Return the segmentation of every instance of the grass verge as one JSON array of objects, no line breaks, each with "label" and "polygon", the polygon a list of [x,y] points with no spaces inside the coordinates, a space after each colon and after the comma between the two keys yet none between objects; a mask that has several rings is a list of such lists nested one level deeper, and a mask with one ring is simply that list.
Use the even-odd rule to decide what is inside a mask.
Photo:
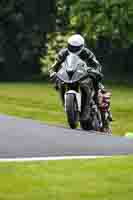
[{"label": "grass verge", "polygon": [[26,163],[0,163],[0,175],[1,179],[0,188],[0,200],[24,200],[26,199],[31,200],[56,200],[74,200],[72,199],[81,200],[89,200],[87,199],[96,200],[133,200],[133,175],[132,171],[133,165],[133,157],[115,157],[111,158],[106,158],[86,161],[86,160],[60,161],[54,161]]}]

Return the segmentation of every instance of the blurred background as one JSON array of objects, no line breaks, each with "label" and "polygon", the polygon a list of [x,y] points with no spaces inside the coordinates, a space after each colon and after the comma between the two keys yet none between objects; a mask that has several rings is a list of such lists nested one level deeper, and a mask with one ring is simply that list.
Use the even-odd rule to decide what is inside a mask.
[{"label": "blurred background", "polygon": [[66,45],[67,38],[73,33],[80,33],[85,37],[87,46],[96,54],[96,56],[103,66],[103,72],[105,75],[105,80],[128,82],[132,82],[133,62],[132,58],[133,44],[133,1],[131,0],[73,0],[27,0],[1,0],[0,7],[0,80],[22,80],[45,79],[47,72],[47,68],[53,63],[58,50]]},{"label": "blurred background", "polygon": [[34,76],[40,74],[41,68],[40,57],[46,55],[47,49],[46,47],[47,43],[46,39],[47,33],[51,31],[55,31],[55,26],[56,4],[55,0],[22,0],[1,0],[0,3],[0,80],[25,80],[30,79]]}]

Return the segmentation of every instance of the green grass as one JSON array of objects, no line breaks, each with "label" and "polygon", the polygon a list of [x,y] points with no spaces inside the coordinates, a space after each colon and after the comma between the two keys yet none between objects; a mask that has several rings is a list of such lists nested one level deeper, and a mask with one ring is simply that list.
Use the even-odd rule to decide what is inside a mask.
[{"label": "green grass", "polygon": [[[15,84],[0,84],[0,112],[3,113],[22,117],[35,119],[43,121],[47,123],[56,124],[63,126],[67,126],[66,117],[65,118],[64,108],[62,107],[59,95],[53,88],[51,85],[43,84]],[[109,87],[112,92],[112,109],[114,121],[112,124],[113,134],[123,135],[127,132],[133,131],[133,122],[132,124],[133,116],[133,88],[131,87],[110,85]]]},{"label": "green grass", "polygon": [[87,199],[96,200],[133,200],[133,175],[132,171],[133,167],[133,157],[115,157],[113,158],[108,158],[93,160],[89,160],[57,161],[51,161],[15,164],[13,163],[4,163],[0,164],[0,175],[1,179],[0,186],[0,199],[3,200],[26,200],[24,199],[33,200],[73,200],[73,199],[80,200],[89,200]]},{"label": "green grass", "polygon": [[112,124],[113,132],[116,134],[123,135],[127,132],[133,132],[133,87],[119,86],[113,86],[112,89],[112,110],[114,121]]},{"label": "green grass", "polygon": [[34,119],[41,120],[48,123],[59,124],[65,124],[65,116],[63,108],[62,108],[58,93],[52,88],[52,86],[44,84],[0,84],[0,112],[2,113],[28,118]]},{"label": "green grass", "polygon": [[[133,175],[132,171],[133,167],[133,156],[119,156],[115,157],[92,160],[80,160],[35,162],[23,163],[0,163],[0,200],[26,200],[24,199],[33,200],[74,200],[72,199],[81,200],[133,200]],[[58,95],[51,85],[41,84],[0,84],[0,111],[1,113],[40,120],[52,124],[57,124],[67,126],[64,112]],[[132,88],[123,86],[118,87],[110,85],[109,87],[112,91],[112,108],[114,121],[112,125],[114,134],[122,135],[129,131],[133,131],[133,125],[132,121],[133,115],[133,95]]]}]

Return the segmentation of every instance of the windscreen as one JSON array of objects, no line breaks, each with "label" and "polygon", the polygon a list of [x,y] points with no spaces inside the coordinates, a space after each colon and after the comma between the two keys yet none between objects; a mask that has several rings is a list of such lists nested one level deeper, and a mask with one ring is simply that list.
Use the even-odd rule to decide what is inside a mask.
[{"label": "windscreen", "polygon": [[66,63],[65,62],[67,70],[71,70],[75,71],[78,67],[79,66],[83,66],[84,64],[84,62],[79,58],[80,57],[74,54],[70,54],[67,56]]},{"label": "windscreen", "polygon": [[71,82],[71,83],[74,82],[81,80],[82,78],[88,75],[88,73],[86,69],[87,69],[87,67],[86,63],[82,60],[81,60],[79,56],[74,54],[70,53],[67,57],[65,61],[62,64],[62,66],[57,75],[59,79],[63,81],[68,83]]}]

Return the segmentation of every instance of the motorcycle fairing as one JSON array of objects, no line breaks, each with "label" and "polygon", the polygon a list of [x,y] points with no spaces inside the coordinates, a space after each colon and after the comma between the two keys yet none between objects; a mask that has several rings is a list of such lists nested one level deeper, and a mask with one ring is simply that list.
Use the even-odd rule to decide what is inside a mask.
[{"label": "motorcycle fairing", "polygon": [[66,60],[62,63],[62,67],[61,68],[57,74],[57,77],[62,81],[66,83],[72,83],[77,82],[84,78],[88,76],[87,68],[88,70],[88,68],[85,62],[78,57],[78,56],[74,54],[71,54],[67,56]]}]

